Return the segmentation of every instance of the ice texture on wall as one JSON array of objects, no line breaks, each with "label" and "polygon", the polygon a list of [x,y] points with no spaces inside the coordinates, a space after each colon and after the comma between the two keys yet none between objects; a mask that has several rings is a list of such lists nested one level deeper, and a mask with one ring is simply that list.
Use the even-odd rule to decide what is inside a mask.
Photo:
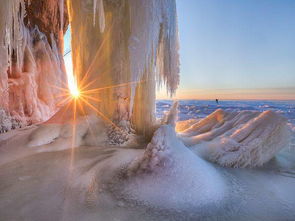
[{"label": "ice texture on wall", "polygon": [[[0,107],[6,114],[8,120],[16,119],[21,125],[25,125],[46,120],[57,110],[57,105],[58,99],[55,97],[62,92],[55,87],[64,87],[65,77],[63,60],[60,49],[56,42],[57,38],[51,33],[48,37],[39,30],[37,26],[29,28],[25,25],[25,19],[29,20],[26,13],[26,6],[25,1],[19,0],[13,0],[11,1],[2,1],[0,8],[0,14],[1,18],[0,27],[0,94],[1,96]],[[32,20],[29,26],[32,25]]]}]

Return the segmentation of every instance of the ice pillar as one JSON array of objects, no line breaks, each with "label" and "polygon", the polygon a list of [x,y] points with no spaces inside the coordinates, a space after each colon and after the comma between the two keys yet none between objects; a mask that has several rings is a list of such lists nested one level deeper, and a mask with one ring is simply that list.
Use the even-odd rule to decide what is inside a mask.
[{"label": "ice pillar", "polygon": [[87,90],[92,89],[97,91],[93,96],[101,101],[87,100],[101,112],[118,124],[132,126],[139,133],[150,135],[155,124],[155,90],[158,85],[165,84],[169,93],[173,94],[177,87],[179,79],[178,37],[176,7],[175,0],[68,0],[68,4],[72,34],[72,49],[74,72],[78,79],[79,84],[88,86]]}]

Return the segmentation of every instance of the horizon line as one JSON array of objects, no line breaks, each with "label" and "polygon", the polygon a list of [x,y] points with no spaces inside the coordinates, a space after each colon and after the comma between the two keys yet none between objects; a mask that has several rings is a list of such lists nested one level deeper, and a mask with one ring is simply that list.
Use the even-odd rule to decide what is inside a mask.
[{"label": "horizon line", "polygon": [[[220,99],[216,98],[220,101],[295,101],[295,97],[294,99],[274,99],[276,98],[272,99],[242,99],[244,98],[238,99]],[[193,98],[156,98],[156,100],[190,100],[207,101],[215,101],[215,99],[207,99],[203,98],[205,99]]]}]

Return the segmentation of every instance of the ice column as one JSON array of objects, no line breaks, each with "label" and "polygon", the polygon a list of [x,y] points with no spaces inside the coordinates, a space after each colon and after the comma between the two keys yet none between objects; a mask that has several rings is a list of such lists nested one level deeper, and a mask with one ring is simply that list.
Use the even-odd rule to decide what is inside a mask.
[{"label": "ice column", "polygon": [[175,0],[82,0],[68,0],[68,7],[72,32],[72,45],[74,72],[78,78],[78,82],[83,85],[92,82],[88,89],[109,87],[98,91],[94,96],[101,102],[94,102],[89,100],[96,108],[118,124],[128,128],[132,126],[139,133],[149,136],[154,131],[155,121],[154,113],[155,109],[155,87],[165,84],[169,93],[173,94],[178,85],[179,77],[178,38],[176,7]]}]

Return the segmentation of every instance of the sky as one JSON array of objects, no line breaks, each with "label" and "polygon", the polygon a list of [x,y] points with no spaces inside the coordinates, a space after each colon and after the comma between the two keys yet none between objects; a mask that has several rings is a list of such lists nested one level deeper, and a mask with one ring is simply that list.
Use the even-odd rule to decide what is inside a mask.
[{"label": "sky", "polygon": [[[295,0],[177,0],[177,7],[180,43],[180,86],[174,98],[181,99],[253,99],[286,100],[295,99]],[[159,90],[156,96],[160,99],[168,98],[164,90]],[[65,41],[66,45],[69,41],[67,36]]]},{"label": "sky", "polygon": [[[177,0],[177,7],[180,39],[181,77],[180,87],[176,97],[181,99],[211,99],[215,98],[226,99],[295,99],[295,0]],[[157,97],[166,98],[162,90]]]}]

